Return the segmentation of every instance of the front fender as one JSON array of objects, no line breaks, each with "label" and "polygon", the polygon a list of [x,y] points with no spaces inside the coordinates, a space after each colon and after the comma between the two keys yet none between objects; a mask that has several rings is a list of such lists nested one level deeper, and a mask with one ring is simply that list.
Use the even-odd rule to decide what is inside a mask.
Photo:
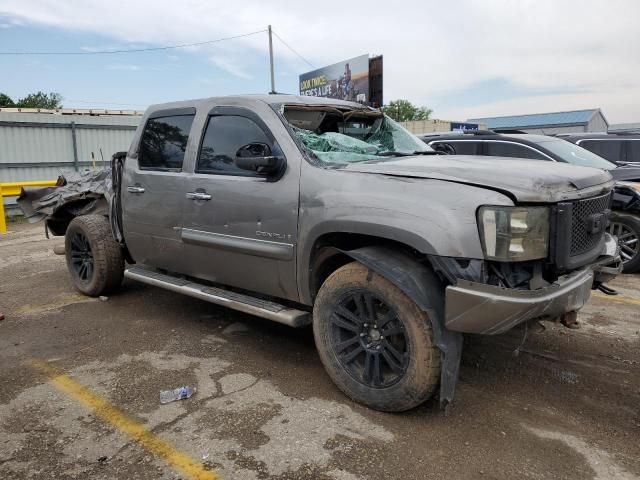
[{"label": "front fender", "polygon": [[463,340],[462,334],[448,330],[444,325],[444,298],[445,287],[430,266],[421,263],[403,253],[384,246],[370,246],[348,251],[340,250],[343,254],[347,255],[385,278],[399,288],[421,308],[430,317],[436,345],[442,353],[442,366],[440,390],[440,406],[445,407],[453,401],[458,378]]}]

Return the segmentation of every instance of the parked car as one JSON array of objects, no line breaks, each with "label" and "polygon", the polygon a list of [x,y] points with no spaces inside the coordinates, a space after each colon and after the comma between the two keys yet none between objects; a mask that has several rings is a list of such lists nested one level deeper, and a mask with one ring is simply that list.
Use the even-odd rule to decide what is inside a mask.
[{"label": "parked car", "polygon": [[557,136],[582,147],[618,165],[625,165],[634,163],[640,165],[640,132],[621,132],[619,133],[588,133],[566,134],[558,134]]},{"label": "parked car", "polygon": [[[51,198],[38,204],[56,205],[46,221],[50,233],[65,236],[65,254],[71,278],[77,290],[94,297],[115,290],[125,277],[293,326],[312,324],[319,355],[330,377],[348,396],[375,409],[400,412],[423,402],[439,389],[441,403],[452,401],[459,367],[463,333],[499,334],[530,320],[557,319],[570,326],[592,290],[621,271],[616,242],[605,230],[613,183],[607,171],[551,163],[517,160],[500,163],[481,157],[444,158],[383,113],[356,103],[310,97],[268,95],[213,98],[152,106],[144,114],[128,152],[113,156],[110,201],[83,205],[78,195],[71,204]],[[93,188],[70,185],[75,193]],[[65,199],[65,187],[52,192]]]},{"label": "parked car", "polygon": [[625,272],[630,273],[640,271],[640,183],[640,165],[626,164],[619,166],[583,148],[579,145],[567,142],[567,137],[557,137],[520,133],[499,133],[491,131],[470,131],[463,133],[426,134],[419,137],[436,150],[450,154],[484,155],[498,157],[514,157],[528,159],[551,161],[598,168],[608,171],[617,182],[615,188],[612,206],[613,212],[608,229],[610,233],[618,238]]}]

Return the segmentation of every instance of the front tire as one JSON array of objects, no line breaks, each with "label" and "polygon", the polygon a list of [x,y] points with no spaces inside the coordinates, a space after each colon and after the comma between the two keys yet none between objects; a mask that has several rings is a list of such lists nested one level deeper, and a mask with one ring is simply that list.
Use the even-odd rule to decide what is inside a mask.
[{"label": "front tire", "polygon": [[624,273],[634,273],[640,270],[640,219],[635,215],[619,212],[614,212],[611,218],[611,223],[609,227],[609,232],[613,235],[617,237],[624,269]]},{"label": "front tire", "polygon": [[330,275],[320,289],[314,305],[314,335],[317,349],[326,371],[337,386],[349,397],[374,409],[391,412],[403,411],[413,408],[427,400],[434,392],[438,384],[441,368],[440,353],[435,344],[430,319],[416,304],[391,282],[356,261],[340,268]]},{"label": "front tire", "polygon": [[74,218],[68,226],[65,236],[65,248],[66,262],[74,286],[83,294],[94,297],[110,293],[119,287],[123,279],[124,265],[124,259],[121,247],[113,238],[109,222],[107,218],[101,215],[85,215]]}]

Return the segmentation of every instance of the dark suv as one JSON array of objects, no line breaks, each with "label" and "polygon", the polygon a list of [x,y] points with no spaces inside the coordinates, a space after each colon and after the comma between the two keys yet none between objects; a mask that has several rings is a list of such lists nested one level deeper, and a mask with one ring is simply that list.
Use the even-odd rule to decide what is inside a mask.
[{"label": "dark suv", "polygon": [[[601,140],[595,139],[599,135],[587,136],[557,137],[520,133],[502,133],[480,130],[461,133],[437,133],[418,135],[422,140],[436,150],[447,154],[464,155],[480,155],[498,157],[510,157],[568,163],[581,166],[586,166],[608,170],[616,182],[612,208],[614,210],[609,227],[609,232],[618,237],[625,271],[629,273],[640,270],[640,184],[634,182],[640,182],[640,164],[624,163],[628,156],[620,157],[618,165],[579,146],[585,144],[590,146]],[[627,144],[621,144],[625,151],[640,147],[640,134],[636,143],[631,137],[622,137]],[[572,141],[577,137],[580,145]]]},{"label": "dark suv", "polygon": [[617,133],[591,133],[569,134],[560,134],[557,136],[580,146],[618,165],[626,165],[630,163],[638,163],[640,166],[640,132],[621,132]]}]

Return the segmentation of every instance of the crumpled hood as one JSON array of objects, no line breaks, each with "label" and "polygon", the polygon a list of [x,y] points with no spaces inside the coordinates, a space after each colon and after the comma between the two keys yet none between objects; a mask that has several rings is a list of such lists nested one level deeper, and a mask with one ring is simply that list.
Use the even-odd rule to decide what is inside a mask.
[{"label": "crumpled hood", "polygon": [[405,157],[373,163],[354,163],[344,167],[345,171],[448,181],[482,187],[503,192],[521,202],[554,202],[596,194],[600,191],[611,189],[613,185],[611,174],[603,170],[548,161],[515,159],[500,157],[448,155],[424,156]]}]

